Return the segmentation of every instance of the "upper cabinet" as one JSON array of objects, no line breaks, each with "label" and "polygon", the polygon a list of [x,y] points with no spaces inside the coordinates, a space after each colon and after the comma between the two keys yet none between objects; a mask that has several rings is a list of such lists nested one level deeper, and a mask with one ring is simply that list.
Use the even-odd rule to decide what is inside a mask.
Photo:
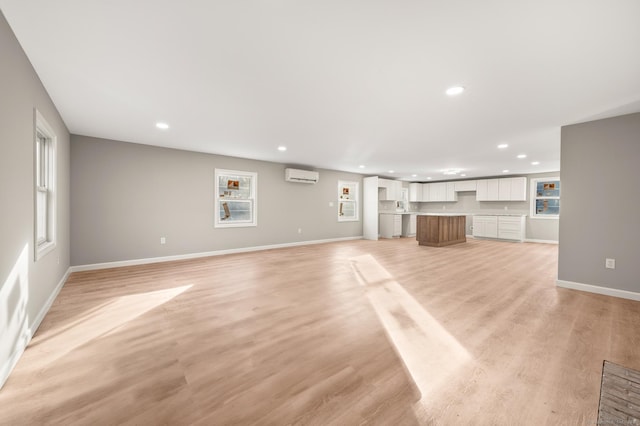
[{"label": "upper cabinet", "polygon": [[470,191],[476,191],[477,189],[477,181],[473,180],[470,180],[466,181],[456,181],[454,182],[455,188],[455,192]]},{"label": "upper cabinet", "polygon": [[[454,202],[458,200],[458,192],[469,191],[476,191],[476,201],[526,201],[526,197],[527,181],[526,177],[514,177],[510,178],[501,178],[461,181],[438,182],[421,184],[412,182],[409,186],[409,201],[414,202]],[[396,181],[388,181],[391,182],[400,182]]]},{"label": "upper cabinet", "polygon": [[384,200],[397,201],[402,199],[402,182],[398,181],[381,178],[378,179],[379,196],[379,200]]},{"label": "upper cabinet", "polygon": [[477,181],[476,201],[526,201],[526,185],[527,181],[525,177],[516,177],[512,178],[486,179]]},{"label": "upper cabinet", "polygon": [[417,183],[410,183],[409,186],[409,201],[412,202],[419,202],[423,201],[423,184]]}]

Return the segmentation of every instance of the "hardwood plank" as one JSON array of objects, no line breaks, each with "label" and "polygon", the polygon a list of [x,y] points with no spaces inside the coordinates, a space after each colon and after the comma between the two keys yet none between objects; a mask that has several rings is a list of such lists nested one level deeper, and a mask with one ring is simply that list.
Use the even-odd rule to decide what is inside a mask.
[{"label": "hardwood plank", "polygon": [[636,370],[640,369],[640,303],[555,287],[558,246],[469,239],[467,243],[443,247],[420,246],[411,238],[379,241],[353,241],[76,273],[72,274],[0,394],[0,424],[170,424],[174,425],[245,424],[472,424],[476,425],[549,424],[596,424],[602,362],[606,359]]}]

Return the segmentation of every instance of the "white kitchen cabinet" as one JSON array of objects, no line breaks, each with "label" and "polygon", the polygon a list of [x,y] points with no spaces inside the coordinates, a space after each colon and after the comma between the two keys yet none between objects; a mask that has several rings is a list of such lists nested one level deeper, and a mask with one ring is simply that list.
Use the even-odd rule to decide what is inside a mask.
[{"label": "white kitchen cabinet", "polygon": [[467,181],[456,181],[455,184],[455,192],[472,191],[477,191],[477,181],[475,180],[471,180]]},{"label": "white kitchen cabinet", "polygon": [[449,202],[453,202],[457,201],[457,194],[455,190],[455,182],[447,182],[446,184],[446,188],[445,201]]},{"label": "white kitchen cabinet", "polygon": [[381,238],[388,238],[399,237],[402,232],[402,215],[398,214],[380,214],[379,225],[380,223],[380,228],[379,232]]},{"label": "white kitchen cabinet", "polygon": [[487,194],[488,200],[499,200],[499,183],[500,179],[488,179],[487,182]]},{"label": "white kitchen cabinet", "polygon": [[476,196],[476,201],[526,201],[526,177],[516,177],[512,178],[507,178],[485,179],[477,181]]},{"label": "white kitchen cabinet", "polygon": [[511,179],[509,178],[500,178],[502,179],[497,179],[498,181],[499,190],[498,199],[500,201],[509,201],[511,197]]},{"label": "white kitchen cabinet", "polygon": [[409,201],[412,202],[419,202],[423,201],[423,184],[417,183],[410,183],[409,186]]},{"label": "white kitchen cabinet", "polygon": [[510,201],[526,201],[527,189],[527,177],[513,177],[515,178],[510,178],[511,182]]},{"label": "white kitchen cabinet", "polygon": [[382,178],[378,179],[379,195],[379,200],[389,200],[394,201],[401,200],[402,194],[402,182]]},{"label": "white kitchen cabinet", "polygon": [[437,182],[433,183],[427,184],[429,188],[429,196],[428,201],[433,202],[442,202],[447,201],[447,182]]},{"label": "white kitchen cabinet", "polygon": [[416,214],[403,214],[402,217],[402,231],[401,236],[406,237],[411,237],[416,235],[417,221]]},{"label": "white kitchen cabinet", "polygon": [[473,216],[473,237],[494,238],[498,237],[498,216],[479,216]]},{"label": "white kitchen cabinet", "polygon": [[525,216],[498,216],[498,238],[508,240],[523,241],[525,233]]},{"label": "white kitchen cabinet", "polygon": [[430,184],[424,183],[426,184],[422,184],[422,197],[421,201],[425,202],[429,201],[430,195]]},{"label": "white kitchen cabinet", "polygon": [[476,200],[479,201],[488,201],[488,181],[487,179],[483,179],[481,180],[477,180],[476,183]]},{"label": "white kitchen cabinet", "polygon": [[487,215],[478,215],[473,217],[473,237],[493,238],[517,241],[523,241],[525,237],[525,216],[509,216]]}]

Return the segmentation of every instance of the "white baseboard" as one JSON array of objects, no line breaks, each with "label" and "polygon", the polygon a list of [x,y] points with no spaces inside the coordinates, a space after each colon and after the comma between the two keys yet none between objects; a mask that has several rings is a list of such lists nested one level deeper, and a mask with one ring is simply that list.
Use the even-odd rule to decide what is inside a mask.
[{"label": "white baseboard", "polygon": [[616,297],[638,301],[640,301],[640,293],[617,289],[573,282],[561,280],[556,280],[556,285],[560,287],[577,290],[593,293]]},{"label": "white baseboard", "polygon": [[524,242],[530,243],[534,243],[553,244],[559,244],[559,241],[555,240],[551,240],[533,239],[525,239]]},{"label": "white baseboard", "polygon": [[170,261],[190,259],[240,253],[258,251],[281,248],[310,245],[334,242],[363,239],[362,235],[354,237],[347,237],[286,243],[269,245],[212,251],[159,257],[138,259],[91,264],[74,266],[70,268],[71,272],[77,272],[136,265],[165,262]]},{"label": "white baseboard", "polygon": [[64,285],[71,272],[71,268],[68,268],[60,281],[36,316],[32,324],[29,325],[22,336],[20,336],[20,345],[15,350],[8,360],[4,364],[0,370],[0,389],[2,388],[33,337]]}]

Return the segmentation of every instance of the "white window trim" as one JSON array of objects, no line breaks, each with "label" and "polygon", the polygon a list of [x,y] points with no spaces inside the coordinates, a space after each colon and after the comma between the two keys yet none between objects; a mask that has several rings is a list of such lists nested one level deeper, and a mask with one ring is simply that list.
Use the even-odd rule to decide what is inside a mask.
[{"label": "white window trim", "polygon": [[[344,181],[340,180],[338,183],[338,222],[352,222],[359,221],[359,183],[354,181]],[[342,202],[349,202],[354,204],[355,217],[346,217],[340,215],[340,207]],[[350,194],[349,200],[345,200],[341,198],[342,194],[342,189],[344,185],[349,185],[355,187],[355,194]]]},{"label": "white window trim", "polygon": [[[251,172],[223,169],[215,169],[214,184],[215,197],[214,206],[214,227],[219,228],[248,227],[253,227],[257,226],[257,173]],[[251,196],[247,199],[241,199],[237,201],[246,201],[251,203],[252,218],[250,221],[236,222],[223,222],[220,217],[219,202],[225,199],[220,197],[218,181],[220,176],[226,176],[234,176],[251,177]]]},{"label": "white window trim", "polygon": [[[35,261],[39,260],[56,248],[57,240],[57,173],[56,168],[57,160],[57,138],[53,129],[38,110],[35,110],[34,149],[34,253]],[[39,160],[37,157],[37,147],[39,134],[45,137],[49,146],[47,161],[47,175],[45,178],[47,184],[46,188],[38,187],[38,168]],[[46,228],[46,238],[38,241],[38,192],[47,191],[47,198],[46,217],[47,223]]]},{"label": "white window trim", "polygon": [[[538,215],[536,212],[536,201],[538,198],[557,199],[561,200],[562,196],[556,197],[538,197],[536,193],[537,189],[537,183],[541,181],[547,181],[556,180],[560,182],[560,177],[544,177],[540,178],[530,178],[530,219],[553,220],[558,220],[560,215]],[[560,189],[560,194],[562,194],[562,185]]]}]

